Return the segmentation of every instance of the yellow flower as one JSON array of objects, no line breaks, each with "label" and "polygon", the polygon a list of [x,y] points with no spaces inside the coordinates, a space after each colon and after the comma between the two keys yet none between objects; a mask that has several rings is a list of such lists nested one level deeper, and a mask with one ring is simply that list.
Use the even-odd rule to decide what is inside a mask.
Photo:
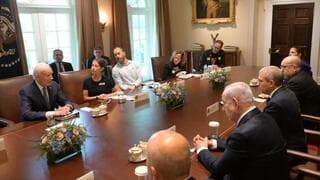
[{"label": "yellow flower", "polygon": [[82,127],[81,126],[79,130],[81,134],[82,133],[85,133],[86,132],[84,128]]},{"label": "yellow flower", "polygon": [[58,132],[56,135],[56,139],[59,141],[60,141],[64,138],[64,134],[62,132]]},{"label": "yellow flower", "polygon": [[45,135],[42,139],[41,143],[44,144],[46,144],[48,141],[47,135],[46,137]]},{"label": "yellow flower", "polygon": [[78,130],[74,128],[73,130],[73,134],[77,136],[79,135],[79,131]]}]

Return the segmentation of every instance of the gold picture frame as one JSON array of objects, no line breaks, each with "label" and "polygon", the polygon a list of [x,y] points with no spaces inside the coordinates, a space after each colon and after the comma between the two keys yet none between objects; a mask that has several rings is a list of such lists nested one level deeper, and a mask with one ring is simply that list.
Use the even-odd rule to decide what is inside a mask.
[{"label": "gold picture frame", "polygon": [[235,22],[235,0],[192,0],[192,23],[197,24],[209,24],[226,23],[230,23]]}]

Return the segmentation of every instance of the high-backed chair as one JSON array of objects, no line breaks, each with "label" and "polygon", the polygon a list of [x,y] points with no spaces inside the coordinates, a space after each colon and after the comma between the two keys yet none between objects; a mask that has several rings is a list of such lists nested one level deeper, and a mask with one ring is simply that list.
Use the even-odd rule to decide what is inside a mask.
[{"label": "high-backed chair", "polygon": [[90,77],[91,73],[91,70],[89,69],[85,69],[87,70],[73,71],[67,72],[63,72],[59,73],[60,85],[63,92],[66,97],[72,102],[77,104],[81,104],[84,103],[83,98],[82,88],[84,80],[89,77]]},{"label": "high-backed chair", "polygon": [[20,114],[19,91],[22,87],[24,85],[32,81],[33,80],[32,75],[26,75],[22,76],[19,76],[11,78],[5,79],[0,80],[0,118],[4,118],[5,119],[10,120],[16,123],[20,121]]},{"label": "high-backed chair", "polygon": [[155,82],[162,81],[163,79],[163,73],[165,65],[169,60],[170,58],[170,56],[168,55],[164,56],[156,57],[151,57],[152,67],[154,80]]},{"label": "high-backed chair", "polygon": [[[293,168],[292,171],[297,173],[298,175],[296,179],[303,179],[304,176],[313,177],[317,178],[318,180],[320,177],[320,131],[316,130],[304,129],[304,131],[307,137],[308,149],[310,148],[308,147],[314,147],[313,153],[308,150],[308,153],[301,152],[293,150],[287,150],[288,155],[291,156],[301,159],[309,163],[307,163],[302,165],[299,165]],[[320,117],[303,114],[301,115],[304,121],[307,121],[315,123],[319,125],[320,123]]]}]

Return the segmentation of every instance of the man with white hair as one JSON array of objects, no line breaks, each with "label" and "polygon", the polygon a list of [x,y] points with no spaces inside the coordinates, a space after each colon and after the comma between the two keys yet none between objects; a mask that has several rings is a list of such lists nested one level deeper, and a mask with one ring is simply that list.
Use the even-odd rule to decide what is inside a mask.
[{"label": "man with white hair", "polygon": [[[259,83],[259,87],[263,93],[270,95],[270,99],[269,99],[265,108],[264,107],[264,112],[272,116],[277,123],[281,131],[282,135],[286,142],[286,148],[306,152],[307,150],[307,144],[303,126],[303,121],[300,114],[300,105],[298,100],[293,92],[289,89],[283,86],[282,87],[283,77],[280,68],[273,66],[266,66],[259,71],[259,77],[258,75]],[[303,162],[296,158],[288,157],[289,166],[294,166]]]},{"label": "man with white hair", "polygon": [[63,116],[69,114],[73,110],[73,106],[70,101],[66,99],[61,90],[59,85],[54,81],[52,81],[53,77],[52,76],[52,70],[48,64],[40,63],[35,66],[33,74],[34,81],[24,86],[19,92],[20,96],[20,102],[21,120],[42,120],[52,118],[58,116]]},{"label": "man with white hair", "polygon": [[189,176],[191,166],[190,147],[188,142],[184,136],[174,131],[168,130],[163,130],[155,133],[151,136],[148,142],[147,149],[147,160],[148,172],[149,176],[155,179],[160,180],[181,180],[194,179]]},{"label": "man with white hair", "polygon": [[[193,143],[197,151],[199,161],[209,170],[216,179],[224,179],[222,178],[243,180],[252,179],[273,179],[288,179],[288,171],[287,162],[285,154],[285,143],[281,135],[281,133],[275,121],[268,115],[262,112],[254,106],[252,92],[250,88],[246,83],[241,82],[237,82],[227,86],[222,95],[223,107],[226,114],[229,119],[236,122],[237,126],[235,130],[231,134],[226,141],[220,139],[208,141],[207,137],[202,137],[198,135],[194,137]],[[222,156],[220,158],[214,157],[208,149],[208,146],[214,149],[217,148],[224,151]]]}]

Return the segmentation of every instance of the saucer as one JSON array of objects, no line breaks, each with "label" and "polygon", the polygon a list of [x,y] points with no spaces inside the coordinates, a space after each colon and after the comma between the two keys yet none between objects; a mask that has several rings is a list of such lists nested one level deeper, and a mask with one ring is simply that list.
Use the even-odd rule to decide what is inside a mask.
[{"label": "saucer", "polygon": [[138,163],[142,162],[146,160],[146,156],[144,156],[141,154],[139,158],[134,161],[128,160],[133,163]]},{"label": "saucer", "polygon": [[95,118],[96,117],[100,117],[108,114],[108,111],[104,111],[106,112],[99,112],[99,114],[95,115],[90,115]]},{"label": "saucer", "polygon": [[259,83],[255,84],[254,84],[250,82],[249,85],[249,86],[254,87],[260,86],[259,85]]}]

